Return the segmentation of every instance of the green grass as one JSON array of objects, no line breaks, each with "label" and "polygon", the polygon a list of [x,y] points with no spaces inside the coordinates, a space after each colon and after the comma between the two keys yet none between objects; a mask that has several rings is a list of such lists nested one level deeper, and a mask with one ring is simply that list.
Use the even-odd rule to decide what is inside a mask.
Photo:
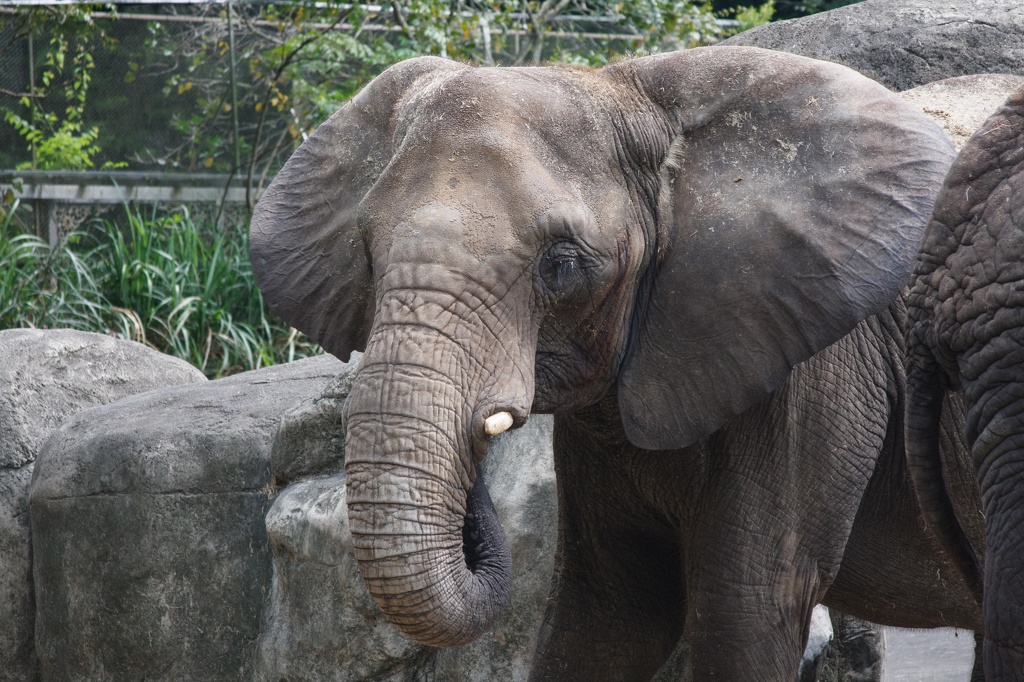
[{"label": "green grass", "polygon": [[117,220],[97,221],[68,236],[54,249],[33,235],[19,234],[9,217],[0,224],[0,327],[69,328],[108,334],[143,343],[165,353],[185,359],[212,378],[292,360],[321,352],[310,340],[269,313],[254,282],[248,255],[248,232],[243,225],[219,230],[196,225],[185,210],[144,213],[128,206]]}]

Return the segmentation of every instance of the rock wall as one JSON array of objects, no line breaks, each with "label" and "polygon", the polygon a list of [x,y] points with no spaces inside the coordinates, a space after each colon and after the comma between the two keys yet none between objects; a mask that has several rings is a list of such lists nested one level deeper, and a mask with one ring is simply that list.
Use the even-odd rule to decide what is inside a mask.
[{"label": "rock wall", "polygon": [[34,644],[35,606],[31,567],[28,491],[39,449],[49,434],[67,419],[82,410],[159,387],[206,382],[205,376],[191,365],[134,342],[122,341],[103,335],[67,330],[14,329],[0,331],[0,680],[31,680],[38,674]]},{"label": "rock wall", "polygon": [[328,355],[196,385],[160,389],[76,414],[50,437],[39,454],[30,499],[37,604],[36,647],[44,680],[146,679],[151,680],[244,679],[249,676],[270,581],[271,554],[264,521],[275,495],[268,457],[282,414],[308,396],[317,395],[345,366]]},{"label": "rock wall", "polygon": [[971,74],[994,73],[1024,75],[1024,3],[1012,0],[866,0],[836,10],[801,18],[765,24],[723,41],[720,45],[745,45],[778,50],[839,63],[849,66],[897,91],[906,90],[939,80]]},{"label": "rock wall", "polygon": [[482,469],[512,548],[515,571],[512,597],[496,629],[467,647],[442,651],[409,642],[383,618],[369,597],[352,556],[345,501],[341,408],[351,382],[352,368],[327,355],[202,384],[158,390],[79,413],[56,431],[42,448],[30,496],[38,611],[36,638],[42,675],[47,680],[147,679],[152,680],[449,680],[453,682],[526,679],[553,563],[556,515],[550,417],[536,416],[525,427],[496,439]]}]

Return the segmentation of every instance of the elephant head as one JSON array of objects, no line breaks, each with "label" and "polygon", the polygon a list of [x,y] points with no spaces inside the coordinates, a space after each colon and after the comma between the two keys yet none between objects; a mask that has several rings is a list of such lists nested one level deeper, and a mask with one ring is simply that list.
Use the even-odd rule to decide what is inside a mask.
[{"label": "elephant head", "polygon": [[251,224],[252,259],[259,284],[272,309],[339,357],[366,348],[347,407],[346,473],[349,513],[358,561],[371,593],[390,619],[412,638],[437,646],[469,642],[490,625],[509,589],[509,554],[476,468],[493,434],[522,424],[531,413],[582,410],[614,392],[621,412],[617,430],[642,449],[686,447],[766,396],[801,362],[888,304],[907,278],[934,195],[952,155],[941,131],[878,84],[837,65],[753,48],[713,48],[624,61],[598,71],[556,67],[475,68],[431,57],[404,62],[384,72],[304,142],[260,199]]},{"label": "elephant head", "polygon": [[[986,679],[1020,679],[1024,673],[1024,575],[1019,571],[1024,554],[1024,508],[1021,504],[1021,473],[1024,468],[1024,352],[1024,329],[1020,316],[1024,290],[1024,91],[1020,89],[966,142],[943,184],[925,234],[908,301],[908,356],[906,437],[908,461],[925,517],[980,598],[986,628],[985,661]],[[986,521],[986,546],[983,563],[954,513],[943,474],[938,444],[943,395],[948,390],[964,391],[966,438],[972,450]]]}]

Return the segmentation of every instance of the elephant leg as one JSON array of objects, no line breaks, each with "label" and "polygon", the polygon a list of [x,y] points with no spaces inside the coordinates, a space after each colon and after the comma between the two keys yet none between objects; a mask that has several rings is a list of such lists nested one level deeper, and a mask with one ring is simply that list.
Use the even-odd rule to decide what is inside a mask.
[{"label": "elephant leg", "polygon": [[684,611],[677,531],[655,515],[642,512],[644,504],[635,498],[628,481],[617,476],[618,469],[599,442],[589,439],[560,417],[555,421],[554,444],[559,493],[559,535],[555,571],[530,680],[645,681],[651,679],[673,650],[681,634]]},{"label": "elephant leg", "polygon": [[[797,676],[809,631],[810,617],[818,595],[816,571],[809,560],[792,555],[787,558],[771,554],[777,548],[763,547],[739,565],[733,552],[737,541],[751,546],[751,538],[730,538],[717,549],[701,548],[699,561],[688,561],[685,578],[688,609],[684,634],[694,680],[721,679],[736,682],[792,682]],[[767,564],[788,561],[794,561],[791,571],[768,573],[764,570]]]},{"label": "elephant leg", "polygon": [[854,454],[822,455],[817,464],[826,475],[805,479],[804,457],[830,451],[815,433],[769,404],[763,411],[732,422],[726,434],[709,442],[700,490],[684,502],[682,534],[687,611],[684,633],[694,680],[729,680],[733,682],[791,682],[796,679],[807,641],[813,609],[836,574],[852,521],[840,510],[855,509],[857,497],[844,489],[866,484],[863,474],[846,478],[845,455],[855,462]]},{"label": "elephant leg", "polygon": [[986,682],[986,677],[984,671],[984,644],[985,638],[983,633],[978,632],[974,634],[975,641],[974,658],[970,682]]},{"label": "elephant leg", "polygon": [[[984,563],[984,579],[983,612],[986,634],[984,661],[987,680],[1021,680],[1024,676],[1024,573],[1021,569],[1024,543],[1024,487],[1020,483],[1024,474],[1024,447],[1020,436],[1005,438],[987,452],[982,449],[988,442],[1001,436],[996,429],[989,427],[975,443],[975,457],[981,453],[978,476],[986,518],[986,551]],[[1002,429],[1008,428],[1004,420]]]}]

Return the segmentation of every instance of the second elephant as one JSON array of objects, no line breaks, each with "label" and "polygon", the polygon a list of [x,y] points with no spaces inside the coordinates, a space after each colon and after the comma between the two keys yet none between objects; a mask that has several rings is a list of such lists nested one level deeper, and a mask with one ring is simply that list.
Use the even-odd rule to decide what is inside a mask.
[{"label": "second elephant", "polygon": [[[971,137],[954,163],[940,193],[923,244],[910,299],[907,450],[927,517],[952,553],[976,593],[984,592],[985,649],[984,663],[987,680],[1024,680],[1024,437],[1024,149],[1024,90],[1019,90]],[[962,389],[966,405],[966,429],[985,509],[987,551],[982,562],[949,501],[948,478],[938,454],[936,425],[943,415],[942,398],[948,389]]]}]

